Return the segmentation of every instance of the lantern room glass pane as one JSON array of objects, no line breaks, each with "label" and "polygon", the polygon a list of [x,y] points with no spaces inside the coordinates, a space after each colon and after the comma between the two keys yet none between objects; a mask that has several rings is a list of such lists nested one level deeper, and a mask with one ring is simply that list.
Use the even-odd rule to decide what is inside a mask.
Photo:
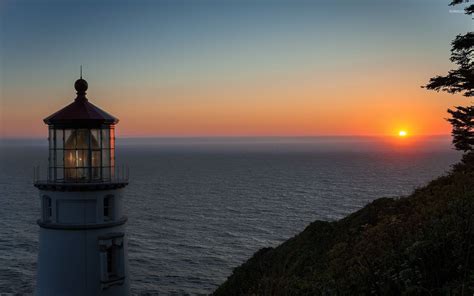
[{"label": "lantern room glass pane", "polygon": [[77,179],[76,168],[65,168],[64,170],[65,176],[64,176],[66,180],[73,180]]},{"label": "lantern room glass pane", "polygon": [[94,167],[100,167],[101,165],[101,151],[99,150],[93,150],[92,153],[91,166]]},{"label": "lantern room glass pane", "polygon": [[56,156],[55,163],[56,167],[62,167],[64,166],[63,155],[64,155],[63,150],[55,150],[56,152]]},{"label": "lantern room glass pane", "polygon": [[54,129],[50,128],[49,131],[48,139],[49,143],[49,148],[52,149],[54,148]]},{"label": "lantern room glass pane", "polygon": [[89,134],[90,134],[89,130],[85,129],[80,129],[76,130],[76,148],[79,149],[88,149],[89,147]]},{"label": "lantern room glass pane", "polygon": [[88,169],[86,168],[77,168],[76,171],[77,169],[76,175],[77,173],[77,179],[82,181],[90,179],[88,177]]},{"label": "lantern room glass pane", "polygon": [[103,129],[102,132],[102,148],[110,148],[110,130],[108,129]]},{"label": "lantern room glass pane", "polygon": [[49,156],[48,154],[49,163],[54,164],[54,151],[56,150],[50,149],[49,150]]},{"label": "lantern room glass pane", "polygon": [[111,176],[110,171],[111,171],[110,167],[103,167],[102,169],[103,179],[107,180],[110,179],[110,174]]},{"label": "lantern room glass pane", "polygon": [[110,150],[108,149],[104,149],[102,152],[102,166],[105,167],[109,167],[110,165]]},{"label": "lantern room glass pane", "polygon": [[91,170],[91,178],[94,180],[99,180],[101,177],[101,168],[99,167],[92,167]]},{"label": "lantern room glass pane", "polygon": [[75,149],[76,147],[76,142],[75,133],[72,132],[74,131],[70,129],[66,129],[65,132],[65,149]]},{"label": "lantern room glass pane", "polygon": [[56,168],[56,179],[59,180],[63,180],[64,178],[64,168],[60,167],[62,168]]},{"label": "lantern room glass pane", "polygon": [[59,129],[55,130],[55,141],[56,145],[55,148],[58,149],[63,149],[64,137],[64,130],[62,129]]},{"label": "lantern room glass pane", "polygon": [[76,150],[65,150],[64,155],[64,166],[67,168],[71,168],[76,167]]},{"label": "lantern room glass pane", "polygon": [[76,166],[79,167],[88,167],[90,166],[89,151],[87,150],[76,150]]},{"label": "lantern room glass pane", "polygon": [[91,145],[91,149],[100,149],[101,140],[100,139],[100,135],[101,133],[99,129],[91,129],[90,132]]},{"label": "lantern room glass pane", "polygon": [[48,177],[51,180],[65,182],[98,182],[108,180],[113,176],[114,158],[114,131],[112,126],[101,128],[86,129],[84,128],[74,129],[66,129],[50,127],[49,131],[50,145],[49,161],[50,173]]}]

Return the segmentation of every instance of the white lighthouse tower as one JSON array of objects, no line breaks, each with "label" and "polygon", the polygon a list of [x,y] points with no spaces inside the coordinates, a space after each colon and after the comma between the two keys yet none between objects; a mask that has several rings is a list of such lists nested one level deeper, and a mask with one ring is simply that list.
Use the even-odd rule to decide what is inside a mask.
[{"label": "white lighthouse tower", "polygon": [[86,97],[87,83],[82,77],[74,83],[77,94],[75,101],[43,120],[49,127],[49,166],[47,180],[36,180],[34,185],[39,189],[42,212],[39,220],[40,234],[36,296],[129,295],[129,283],[125,226],[127,218],[124,214],[122,204],[122,190],[128,183],[128,177],[115,169],[115,145],[114,126],[119,120],[90,103]]}]

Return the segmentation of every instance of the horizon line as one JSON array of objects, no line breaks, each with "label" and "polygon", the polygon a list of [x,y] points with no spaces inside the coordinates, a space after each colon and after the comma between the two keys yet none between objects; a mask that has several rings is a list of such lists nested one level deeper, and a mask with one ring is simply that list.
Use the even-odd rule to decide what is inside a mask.
[{"label": "horizon line", "polygon": [[[164,139],[186,139],[207,138],[211,139],[248,138],[347,138],[351,137],[368,138],[389,138],[398,137],[397,135],[377,134],[368,135],[358,134],[347,134],[339,135],[334,135],[137,135],[139,136],[130,135],[116,136],[116,138],[121,139],[155,139],[159,138]],[[0,135],[0,140],[36,140],[47,139],[47,137],[37,136],[2,137]],[[414,135],[409,135],[408,138],[433,137],[451,137],[451,134],[418,134]]]}]

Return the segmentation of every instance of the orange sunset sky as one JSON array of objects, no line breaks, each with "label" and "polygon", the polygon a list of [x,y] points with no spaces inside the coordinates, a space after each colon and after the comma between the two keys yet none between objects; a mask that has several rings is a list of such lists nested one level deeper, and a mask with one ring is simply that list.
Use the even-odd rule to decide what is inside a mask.
[{"label": "orange sunset sky", "polygon": [[[450,125],[445,120],[447,107],[469,103],[466,98],[420,89],[433,75],[444,75],[452,66],[449,60],[450,41],[458,34],[471,30],[472,20],[450,10],[449,1],[366,1],[355,3],[348,1],[298,1],[226,2],[204,1],[199,4],[193,2],[141,1],[111,6],[104,2],[89,4],[73,9],[65,2],[39,6],[32,1],[4,2],[0,5],[1,30],[0,49],[1,66],[0,73],[1,91],[0,136],[4,138],[19,137],[44,137],[47,129],[41,120],[71,102],[75,96],[73,84],[79,75],[79,65],[84,64],[84,77],[89,83],[88,97],[92,102],[120,119],[116,134],[129,137],[174,136],[307,136],[330,135],[397,135],[399,130],[405,130],[411,135],[450,134]],[[81,18],[81,26],[67,20]]]}]

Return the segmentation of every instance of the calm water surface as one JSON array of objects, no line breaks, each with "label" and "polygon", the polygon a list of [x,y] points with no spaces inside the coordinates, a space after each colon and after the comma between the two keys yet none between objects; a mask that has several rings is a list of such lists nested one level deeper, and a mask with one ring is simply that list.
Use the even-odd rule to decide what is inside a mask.
[{"label": "calm water surface", "polygon": [[[118,141],[117,162],[127,164],[131,173],[131,183],[126,189],[125,207],[128,214],[129,254],[133,295],[190,295],[210,293],[231,274],[232,268],[238,266],[261,247],[275,246],[303,230],[307,224],[317,219],[334,220],[354,211],[376,198],[406,195],[432,178],[444,174],[461,156],[449,148],[449,138],[423,138],[411,145],[371,138],[256,138],[234,139],[126,139]],[[32,185],[33,165],[46,166],[47,156],[46,141],[3,140],[0,144],[0,293],[32,293],[34,289],[38,240],[39,200],[37,190]]]}]

